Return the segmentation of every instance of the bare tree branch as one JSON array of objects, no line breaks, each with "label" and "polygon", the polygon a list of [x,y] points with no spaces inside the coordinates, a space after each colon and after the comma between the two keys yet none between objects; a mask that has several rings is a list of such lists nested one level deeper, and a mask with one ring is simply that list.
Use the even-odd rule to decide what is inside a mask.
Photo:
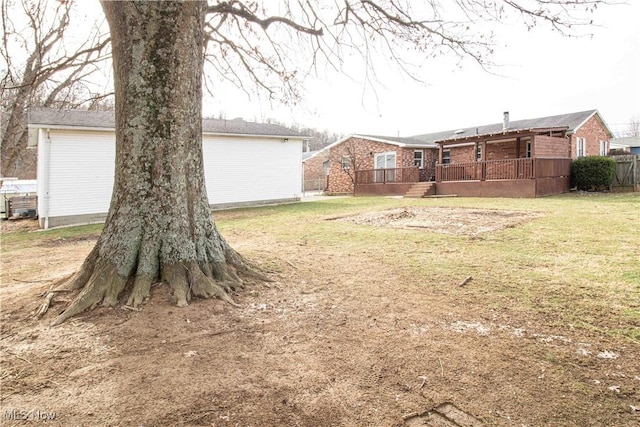
[{"label": "bare tree branch", "polygon": [[[376,70],[381,61],[393,63],[404,74],[417,81],[423,81],[414,58],[423,58],[419,62],[441,56],[452,56],[460,61],[470,60],[490,73],[496,65],[491,61],[495,42],[491,27],[503,21],[524,20],[524,26],[530,29],[537,24],[545,24],[564,35],[572,35],[574,27],[593,24],[591,16],[598,6],[621,3],[615,0],[426,0],[418,3],[401,0],[337,0],[319,3],[308,0],[293,0],[264,3],[246,0],[210,1],[207,10],[207,54],[210,64],[216,63],[215,71],[223,71],[222,77],[248,90],[245,79],[253,82],[258,90],[265,90],[272,100],[277,94],[285,100],[294,100],[303,81],[309,74],[318,73],[324,68],[344,72],[345,58],[356,57],[362,60],[364,81],[373,87],[377,86]],[[210,58],[231,53],[231,57],[222,59]]]},{"label": "bare tree branch", "polygon": [[207,12],[208,14],[233,15],[242,18],[249,22],[258,24],[265,32],[272,24],[277,23],[285,25],[290,27],[296,31],[316,36],[322,36],[323,32],[322,28],[318,29],[299,24],[287,18],[278,16],[271,16],[264,18],[260,18],[254,13],[257,8],[257,2],[250,6],[248,6],[239,1],[225,1],[208,7]]},{"label": "bare tree branch", "polygon": [[82,43],[71,43],[66,36],[70,26],[74,4],[73,0],[61,1],[35,0],[8,0],[2,3],[1,13],[3,33],[0,55],[4,62],[0,100],[2,108],[1,174],[5,176],[35,177],[35,151],[26,149],[27,131],[26,122],[28,109],[39,106],[76,107],[86,104],[95,104],[104,94],[93,93],[86,81],[100,69],[98,65],[109,58],[108,52],[110,41],[106,32],[97,25],[92,28]]}]

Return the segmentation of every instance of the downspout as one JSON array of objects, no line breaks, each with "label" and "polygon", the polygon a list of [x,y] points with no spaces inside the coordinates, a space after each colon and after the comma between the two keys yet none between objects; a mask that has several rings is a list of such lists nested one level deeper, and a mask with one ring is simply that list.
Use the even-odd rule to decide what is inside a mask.
[{"label": "downspout", "polygon": [[302,187],[302,196],[304,197],[306,196],[305,181],[305,165],[303,161],[302,163],[302,169],[301,173],[302,181],[301,185]]},{"label": "downspout", "polygon": [[46,128],[45,133],[44,144],[43,148],[45,160],[44,161],[43,173],[44,177],[43,190],[44,220],[44,229],[49,229],[49,214],[50,196],[49,192],[50,188],[50,159],[51,143],[50,130]]}]

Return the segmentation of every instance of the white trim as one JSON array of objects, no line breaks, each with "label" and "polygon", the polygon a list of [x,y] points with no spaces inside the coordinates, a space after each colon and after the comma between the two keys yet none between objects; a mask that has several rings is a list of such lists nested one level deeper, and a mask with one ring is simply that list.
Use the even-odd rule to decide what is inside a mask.
[{"label": "white trim", "polygon": [[586,139],[583,137],[576,137],[576,158],[585,157],[586,155]]},{"label": "white trim", "polygon": [[346,156],[342,156],[340,161],[341,169],[343,170],[347,170],[351,169],[352,165],[351,157],[347,155]]},{"label": "white trim", "polygon": [[413,165],[416,166],[415,164],[416,160],[416,156],[415,158],[416,153],[420,153],[420,162],[419,169],[424,169],[424,150],[420,149],[414,149],[413,152],[414,153],[413,160]]},{"label": "white trim", "polygon": [[606,156],[608,151],[609,151],[609,145],[608,141],[604,140],[600,140],[599,143],[599,155],[602,156]]},{"label": "white trim", "polygon": [[[374,156],[374,169],[389,169],[396,168],[397,166],[397,152],[395,151],[387,151],[389,152],[375,153]],[[381,168],[378,168],[377,165],[378,162],[377,159],[382,156],[384,156],[384,163],[385,167]],[[393,155],[393,163],[394,163],[392,167],[388,167],[387,164],[387,156],[391,156],[389,155]]]}]

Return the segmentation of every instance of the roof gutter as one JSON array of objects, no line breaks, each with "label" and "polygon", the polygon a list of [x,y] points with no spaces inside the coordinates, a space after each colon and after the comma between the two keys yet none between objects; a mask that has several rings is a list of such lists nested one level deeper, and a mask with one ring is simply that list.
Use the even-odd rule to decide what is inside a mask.
[{"label": "roof gutter", "polygon": [[[56,125],[33,123],[28,124],[28,128],[33,129],[47,129],[47,133],[51,129],[58,130],[87,131],[106,132],[115,132],[115,127],[109,127],[80,126],[64,125]],[[240,133],[225,133],[217,131],[204,131],[203,129],[202,135],[217,136],[251,137],[279,139],[291,139],[300,140],[309,139],[311,136],[303,135],[267,135],[247,133],[246,134]]]}]

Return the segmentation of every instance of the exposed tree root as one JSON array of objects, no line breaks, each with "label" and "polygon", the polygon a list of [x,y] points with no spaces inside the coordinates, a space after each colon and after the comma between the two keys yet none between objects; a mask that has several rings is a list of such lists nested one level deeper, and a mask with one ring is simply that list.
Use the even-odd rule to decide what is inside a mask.
[{"label": "exposed tree root", "polygon": [[58,325],[70,318],[88,309],[93,309],[98,305],[113,306],[118,303],[120,294],[126,289],[130,290],[126,303],[126,307],[137,308],[149,297],[152,285],[160,281],[165,283],[171,288],[173,302],[179,306],[186,306],[193,297],[208,298],[218,298],[237,307],[231,295],[244,287],[240,276],[261,281],[271,281],[230,247],[221,239],[224,255],[224,261],[195,262],[191,261],[168,263],[158,263],[158,271],[153,273],[134,271],[128,276],[120,274],[118,269],[112,262],[99,256],[99,242],[87,258],[80,271],[60,286],[48,292],[37,315],[46,313],[56,292],[80,290],[76,297],[62,313],[54,320],[53,325]]},{"label": "exposed tree root", "polygon": [[[105,306],[112,306],[117,303],[119,294],[124,288],[128,279],[120,276],[114,266],[107,262],[101,261],[96,264],[94,272],[89,279],[78,295],[68,308],[54,320],[53,325],[58,325],[73,316],[87,309],[94,308],[101,302]],[[76,276],[73,281],[73,285],[77,287],[78,281]]]},{"label": "exposed tree root", "polygon": [[66,292],[70,292],[73,290],[65,286],[70,283],[69,279],[74,276],[72,274],[56,280],[52,283],[49,290],[40,295],[44,297],[43,302],[36,313],[36,316],[39,317],[45,314],[48,310],[52,302],[53,298],[57,293]]}]

